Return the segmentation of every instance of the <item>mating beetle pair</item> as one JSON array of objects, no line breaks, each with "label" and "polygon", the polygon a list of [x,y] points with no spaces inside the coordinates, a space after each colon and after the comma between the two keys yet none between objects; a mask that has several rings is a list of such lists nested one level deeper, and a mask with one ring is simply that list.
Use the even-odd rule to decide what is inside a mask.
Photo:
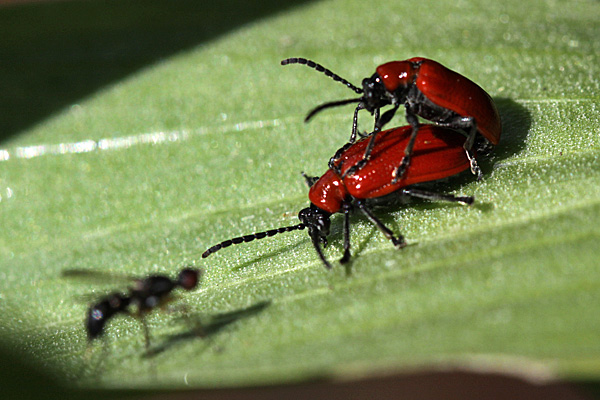
[{"label": "mating beetle pair", "polygon": [[[330,227],[330,215],[340,212],[344,214],[344,254],[340,261],[344,263],[350,260],[350,237],[349,222],[350,212],[355,206],[399,249],[406,245],[403,237],[394,235],[370,210],[368,201],[390,195],[402,195],[431,200],[441,200],[472,204],[474,199],[468,196],[460,197],[421,190],[410,185],[443,179],[469,169],[481,180],[482,174],[475,158],[474,148],[485,148],[498,143],[501,135],[501,124],[499,114],[490,96],[472,81],[432,60],[420,58],[391,62],[381,65],[371,77],[363,80],[361,89],[319,64],[303,58],[290,58],[282,61],[281,65],[304,64],[342,83],[362,96],[355,98],[325,103],[313,109],[306,117],[306,122],[323,109],[358,102],[354,115],[350,140],[329,160],[329,169],[322,177],[306,178],[311,187],[309,194],[311,205],[299,212],[300,224],[229,239],[207,249],[203,254],[203,258],[225,247],[268,237],[281,233],[308,228],[308,232],[315,249],[326,268],[331,269],[331,265],[324,256],[321,245],[326,245]],[[358,111],[365,109],[375,116],[374,131],[367,137],[357,142]],[[405,106],[406,118],[410,125],[381,132],[382,128],[392,119],[401,104]],[[436,125],[420,125],[417,116],[433,121]],[[380,108],[391,104],[391,109],[380,115]],[[464,131],[466,138],[459,133],[456,129]]]}]

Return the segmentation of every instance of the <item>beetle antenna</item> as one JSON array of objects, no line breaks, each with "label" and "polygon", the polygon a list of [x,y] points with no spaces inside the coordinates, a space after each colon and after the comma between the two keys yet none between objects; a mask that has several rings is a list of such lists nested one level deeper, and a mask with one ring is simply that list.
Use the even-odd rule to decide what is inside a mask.
[{"label": "beetle antenna", "polygon": [[234,244],[246,243],[251,241],[273,236],[277,234],[298,230],[302,230],[306,228],[306,224],[301,223],[300,224],[291,226],[278,228],[266,231],[243,236],[230,239],[222,242],[213,246],[208,249],[202,254],[202,258],[205,258],[221,249],[228,247]]},{"label": "beetle antenna", "polygon": [[316,107],[309,112],[304,121],[307,122],[315,115],[325,109],[330,108],[336,107],[352,103],[362,102],[362,98],[355,98],[353,99],[349,99],[334,101],[322,104]]},{"label": "beetle antenna", "polygon": [[336,74],[330,70],[315,62],[311,60],[303,58],[288,58],[281,61],[281,65],[296,64],[300,64],[305,65],[318,71],[323,73],[334,80],[340,82],[357,93],[358,94],[363,94],[363,89],[357,87],[343,78]]}]

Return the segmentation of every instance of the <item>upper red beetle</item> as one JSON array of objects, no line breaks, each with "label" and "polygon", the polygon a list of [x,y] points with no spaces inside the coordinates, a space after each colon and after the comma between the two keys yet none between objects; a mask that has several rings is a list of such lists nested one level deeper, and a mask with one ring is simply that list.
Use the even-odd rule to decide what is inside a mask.
[{"label": "upper red beetle", "polygon": [[[357,132],[357,115],[359,110],[365,109],[375,115],[375,126],[372,138],[364,153],[362,160],[346,174],[352,174],[365,165],[375,144],[375,136],[390,120],[401,105],[405,107],[407,121],[413,128],[411,137],[404,151],[404,156],[394,172],[394,181],[399,180],[407,170],[418,131],[418,116],[442,126],[464,130],[467,138],[462,144],[470,161],[471,171],[481,180],[482,175],[472,152],[475,142],[478,141],[476,149],[498,144],[501,133],[501,121],[493,100],[482,88],[467,78],[430,59],[417,57],[402,61],[394,61],[380,65],[372,76],[362,81],[362,90],[319,64],[303,58],[289,58],[281,61],[281,65],[296,64],[303,64],[322,72],[333,79],[342,82],[362,97],[325,103],[313,109],[306,117],[306,122],[321,110],[354,102],[358,103],[354,115],[352,132],[348,143],[355,143]],[[390,104],[392,108],[380,116],[380,108]],[[343,147],[330,161],[330,168],[344,149]]]},{"label": "upper red beetle", "polygon": [[309,192],[310,206],[299,212],[300,224],[248,235],[224,241],[210,248],[203,253],[203,258],[225,247],[286,232],[308,228],[308,233],[319,256],[327,268],[331,268],[322,251],[321,244],[326,245],[330,226],[330,215],[340,212],[344,214],[344,255],[340,261],[344,263],[350,259],[349,219],[351,210],[356,206],[398,249],[406,246],[402,235],[395,236],[368,208],[372,199],[379,199],[387,195],[398,197],[407,196],[431,200],[440,200],[472,204],[474,199],[468,196],[456,196],[432,192],[409,186],[419,183],[434,181],[452,176],[469,168],[469,161],[463,149],[464,137],[451,129],[430,125],[419,125],[419,134],[415,141],[411,165],[402,178],[394,182],[391,175],[404,155],[404,150],[411,138],[412,126],[406,126],[380,132],[372,149],[370,161],[359,171],[352,175],[345,173],[361,160],[370,140],[364,139],[347,148],[341,153],[338,161],[322,177],[306,178],[311,187]]}]

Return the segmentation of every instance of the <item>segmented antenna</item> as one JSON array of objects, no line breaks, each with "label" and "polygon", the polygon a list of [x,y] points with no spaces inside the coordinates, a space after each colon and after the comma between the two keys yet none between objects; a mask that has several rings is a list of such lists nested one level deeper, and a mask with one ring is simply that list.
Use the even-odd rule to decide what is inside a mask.
[{"label": "segmented antenna", "polygon": [[358,94],[363,94],[363,89],[357,87],[343,78],[336,74],[330,70],[315,62],[311,60],[303,58],[289,58],[281,61],[281,65],[296,64],[302,64],[314,69],[320,72],[322,72],[327,76],[331,78],[335,81],[341,82],[354,91]]},{"label": "segmented antenna", "polygon": [[336,107],[352,103],[358,103],[362,101],[362,98],[355,98],[353,99],[348,99],[330,102],[322,104],[318,106],[311,110],[305,118],[304,122],[308,122],[313,116],[325,109],[329,108]]},{"label": "segmented antenna", "polygon": [[298,230],[302,230],[306,228],[306,224],[301,223],[293,226],[283,227],[279,228],[234,238],[224,241],[207,249],[202,255],[202,258],[205,258],[221,249],[228,247],[234,244],[246,243],[251,241],[273,236],[277,234]]}]

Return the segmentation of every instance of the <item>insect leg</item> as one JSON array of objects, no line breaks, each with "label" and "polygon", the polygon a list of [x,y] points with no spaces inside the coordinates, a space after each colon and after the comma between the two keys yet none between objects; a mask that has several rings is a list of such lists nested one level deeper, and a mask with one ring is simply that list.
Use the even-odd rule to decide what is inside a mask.
[{"label": "insect leg", "polygon": [[366,206],[363,201],[357,201],[356,205],[367,218],[371,222],[393,243],[396,248],[400,249],[406,246],[406,243],[402,235],[395,236],[393,232],[388,228],[376,217],[372,213]]}]

